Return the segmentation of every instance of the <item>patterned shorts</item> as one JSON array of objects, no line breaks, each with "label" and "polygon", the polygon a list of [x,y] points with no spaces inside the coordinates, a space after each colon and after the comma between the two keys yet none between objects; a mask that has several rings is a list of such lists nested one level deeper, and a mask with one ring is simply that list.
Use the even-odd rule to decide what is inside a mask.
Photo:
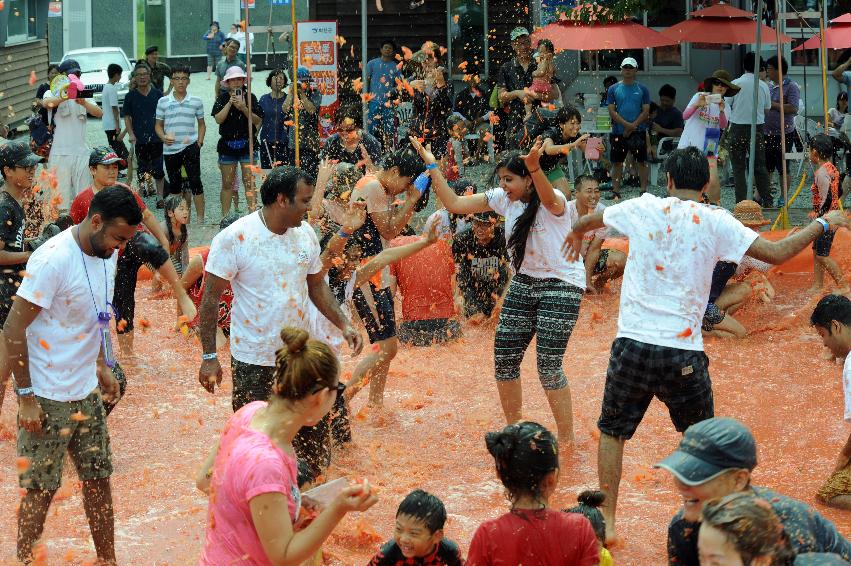
[{"label": "patterned shorts", "polygon": [[817,491],[816,498],[823,502],[827,503],[835,497],[845,495],[851,495],[851,464],[842,469],[833,473],[822,487]]},{"label": "patterned shorts", "polygon": [[677,431],[683,432],[692,424],[714,416],[714,403],[708,368],[708,358],[704,352],[653,345],[622,337],[615,339],[612,346],[598,427],[603,434],[627,440],[632,437],[653,398],[657,397],[668,407],[671,419]]}]

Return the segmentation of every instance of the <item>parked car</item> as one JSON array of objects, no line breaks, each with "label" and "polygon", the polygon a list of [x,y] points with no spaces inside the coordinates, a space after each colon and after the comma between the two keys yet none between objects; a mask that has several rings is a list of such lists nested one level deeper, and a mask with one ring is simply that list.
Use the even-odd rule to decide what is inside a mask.
[{"label": "parked car", "polygon": [[82,76],[80,77],[86,88],[94,90],[94,101],[100,106],[101,102],[103,85],[108,82],[107,68],[112,62],[122,67],[122,77],[116,85],[118,92],[119,104],[121,105],[129,89],[130,73],[132,69],[131,62],[121,47],[97,47],[95,48],[87,48],[70,51],[63,56],[62,60],[73,59],[77,61],[81,68]]}]

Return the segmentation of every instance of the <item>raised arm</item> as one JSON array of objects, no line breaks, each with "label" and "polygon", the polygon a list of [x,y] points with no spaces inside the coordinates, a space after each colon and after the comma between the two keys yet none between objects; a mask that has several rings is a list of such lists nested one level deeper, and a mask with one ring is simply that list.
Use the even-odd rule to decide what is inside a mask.
[{"label": "raised arm", "polygon": [[343,252],[349,237],[362,226],[366,219],[365,201],[353,201],[350,204],[342,223],[340,231],[332,236],[320,257],[322,263],[323,275],[336,263],[335,261]]},{"label": "raised arm", "polygon": [[456,214],[469,214],[491,210],[485,194],[481,193],[472,195],[458,196],[448,185],[442,173],[438,167],[432,167],[437,164],[434,155],[414,137],[409,137],[411,143],[426,164],[428,173],[432,180],[432,184],[438,197],[449,212]]},{"label": "raised arm", "polygon": [[828,222],[830,228],[848,227],[848,219],[843,212],[837,210],[828,213],[819,219],[813,221],[803,229],[781,240],[774,242],[761,237],[757,238],[752,244],[746,253],[750,257],[776,265],[784,262],[793,257],[825,232],[821,220]]},{"label": "raised arm", "polygon": [[439,226],[439,222],[433,222],[429,227],[429,231],[420,240],[404,245],[385,249],[356,271],[355,277],[356,277],[355,287],[358,287],[369,281],[373,276],[387,266],[395,262],[410,256],[433,244],[437,239],[437,233]]},{"label": "raised arm", "polygon": [[552,214],[556,216],[560,216],[564,213],[565,207],[565,200],[557,198],[554,188],[542,170],[539,162],[541,151],[541,141],[539,137],[527,154],[522,156],[532,179],[537,193],[542,205]]},{"label": "raised arm", "polygon": [[574,226],[572,231],[568,233],[562,245],[561,250],[565,257],[569,261],[575,261],[579,258],[583,237],[586,232],[604,227],[603,218],[603,212],[594,213],[582,216]]}]

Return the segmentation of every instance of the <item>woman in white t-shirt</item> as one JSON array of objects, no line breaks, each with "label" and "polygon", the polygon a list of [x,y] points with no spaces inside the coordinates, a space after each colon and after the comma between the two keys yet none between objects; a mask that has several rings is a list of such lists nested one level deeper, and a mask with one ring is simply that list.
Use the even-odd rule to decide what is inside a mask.
[{"label": "woman in white t-shirt", "polygon": [[539,165],[541,142],[536,142],[527,155],[511,154],[496,165],[501,186],[479,194],[459,196],[448,186],[431,153],[415,139],[410,139],[424,160],[438,196],[451,214],[470,214],[492,210],[506,218],[505,227],[507,245],[515,273],[504,299],[497,326],[494,346],[495,372],[500,398],[507,422],[512,423],[522,419],[522,392],[520,380],[520,363],[533,336],[537,336],[537,363],[539,376],[555,418],[561,443],[573,444],[572,407],[570,390],[562,366],[562,361],[569,338],[579,314],[580,302],[585,290],[585,269],[582,261],[568,261],[559,252],[561,243],[578,219],[575,208],[568,210],[565,196],[554,189]]},{"label": "woman in white t-shirt", "polygon": [[741,88],[732,83],[730,75],[723,68],[714,72],[712,76],[704,80],[704,92],[696,92],[683,112],[685,123],[684,129],[677,148],[693,146],[701,150],[708,158],[710,169],[710,181],[707,195],[711,204],[720,204],[720,185],[717,168],[718,147],[722,130],[727,127],[727,118],[724,97],[731,97],[737,94]]}]

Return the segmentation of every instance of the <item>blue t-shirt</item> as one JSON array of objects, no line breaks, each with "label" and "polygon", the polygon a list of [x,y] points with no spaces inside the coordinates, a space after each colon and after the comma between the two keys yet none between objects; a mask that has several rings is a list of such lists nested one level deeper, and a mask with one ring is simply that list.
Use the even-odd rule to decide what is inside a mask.
[{"label": "blue t-shirt", "polygon": [[125,97],[122,115],[131,117],[133,131],[139,144],[145,144],[158,142],[162,143],[154,131],[156,112],[159,100],[163,96],[163,92],[152,86],[146,97],[136,89],[130,90]]},{"label": "blue t-shirt", "polygon": [[279,142],[285,142],[288,138],[288,128],[284,123],[287,115],[282,108],[285,97],[274,98],[269,94],[264,94],[259,100],[259,104],[263,111],[263,119],[259,134],[261,140],[268,143]]},{"label": "blue t-shirt", "polygon": [[[607,92],[607,105],[614,104],[618,113],[621,117],[630,122],[636,120],[642,112],[642,105],[650,105],[650,94],[648,89],[642,84],[637,82],[627,85],[622,82],[618,82],[610,87]],[[612,129],[612,133],[618,135],[624,133],[624,127],[620,124],[613,121]],[[637,127],[637,131],[642,131],[646,129],[646,122]]]},{"label": "blue t-shirt", "polygon": [[396,60],[386,61],[380,58],[371,59],[367,64],[367,75],[369,78],[369,92],[375,95],[374,100],[378,100],[382,105],[387,96],[396,86],[395,78],[401,77],[401,72],[398,70]]}]

